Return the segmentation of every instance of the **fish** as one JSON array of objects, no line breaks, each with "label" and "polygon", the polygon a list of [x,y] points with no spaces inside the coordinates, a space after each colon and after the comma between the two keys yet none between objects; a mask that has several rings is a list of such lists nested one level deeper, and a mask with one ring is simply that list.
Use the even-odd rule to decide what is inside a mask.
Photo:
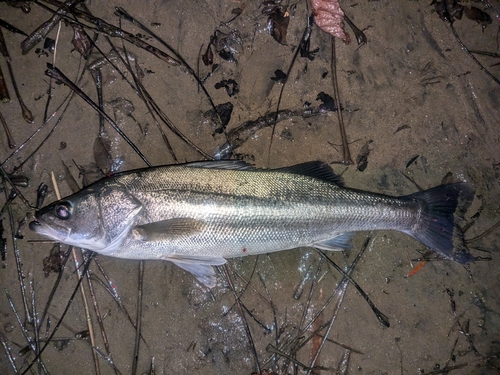
[{"label": "fish", "polygon": [[113,257],[146,260],[166,260],[193,274],[201,283],[209,287],[216,286],[216,276],[213,266],[223,265],[228,258],[267,253],[303,247],[312,247],[324,250],[342,250],[350,248],[352,235],[357,231],[394,230],[406,233],[445,258],[463,264],[473,261],[473,256],[455,244],[464,239],[456,228],[459,203],[473,196],[474,190],[468,183],[462,182],[438,186],[416,193],[398,197],[346,188],[340,176],[335,174],[328,164],[318,161],[314,161],[277,169],[259,169],[242,161],[222,160],[153,167],[122,172],[102,179],[68,197],[50,204],[35,212],[35,220],[29,224],[30,229],[38,234],[56,241]]}]

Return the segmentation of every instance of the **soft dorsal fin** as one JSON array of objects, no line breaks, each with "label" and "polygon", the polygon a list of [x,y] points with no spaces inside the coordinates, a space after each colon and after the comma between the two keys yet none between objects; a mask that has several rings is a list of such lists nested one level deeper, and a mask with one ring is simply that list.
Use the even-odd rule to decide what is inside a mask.
[{"label": "soft dorsal fin", "polygon": [[215,169],[238,170],[254,170],[255,168],[254,166],[241,160],[220,160],[218,161],[206,161],[194,162],[186,164],[183,166],[190,167],[202,168]]},{"label": "soft dorsal fin", "polygon": [[325,181],[333,183],[339,186],[344,186],[343,180],[341,176],[334,173],[331,167],[326,163],[318,161],[311,161],[291,166],[277,169],[276,171],[295,174],[308,176],[311,177],[321,179]]}]

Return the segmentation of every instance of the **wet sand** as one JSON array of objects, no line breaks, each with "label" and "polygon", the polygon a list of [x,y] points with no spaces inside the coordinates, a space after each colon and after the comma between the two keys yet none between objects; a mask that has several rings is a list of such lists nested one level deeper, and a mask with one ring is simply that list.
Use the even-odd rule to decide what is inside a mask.
[{"label": "wet sand", "polygon": [[[272,127],[255,131],[235,152],[237,157],[261,167],[282,167],[313,160],[329,162],[349,187],[394,195],[411,194],[421,188],[426,189],[447,181],[467,181],[476,188],[476,198],[467,214],[468,220],[484,205],[476,222],[465,235],[471,240],[499,221],[500,193],[500,87],[477,66],[457,42],[448,24],[440,19],[432,6],[420,1],[342,1],[342,7],[353,22],[364,31],[369,41],[359,49],[349,28],[352,44],[336,41],[337,70],[340,98],[353,165],[344,165],[337,113],[331,111],[312,116],[287,116],[276,125],[269,154]],[[500,312],[498,230],[468,245],[473,256],[492,258],[465,266],[442,260],[428,261],[416,275],[408,276],[427,249],[408,236],[397,232],[356,233],[350,253],[332,252],[329,257],[344,269],[350,265],[370,235],[368,246],[352,275],[380,311],[388,317],[391,327],[384,327],[355,288],[348,285],[328,337],[316,365],[329,370],[314,370],[319,375],[345,370],[344,374],[437,374],[448,366],[450,374],[498,374]],[[336,298],[310,327],[303,330],[343,279],[315,250],[306,248],[229,260],[229,270],[246,311],[244,315],[255,346],[256,360],[236,300],[222,274],[212,291],[202,286],[189,274],[168,262],[146,262],[143,288],[141,340],[137,373],[149,373],[152,357],[156,374],[250,374],[259,367],[282,374],[307,373],[302,367],[285,366],[287,356],[308,367],[321,340],[317,338],[298,347],[297,337],[309,338],[314,330],[334,317]],[[164,1],[93,3],[87,5],[94,16],[118,26],[113,6],[121,6],[170,44],[202,78],[213,70],[199,59],[215,30],[220,30],[218,46],[232,47],[236,62],[224,61],[214,49],[215,69],[204,84],[215,104],[231,102],[234,108],[226,131],[275,111],[282,85],[270,79],[278,69],[287,72],[306,25],[307,9],[302,1],[291,12],[286,45],[279,45],[269,34],[258,1]],[[19,45],[25,37],[3,30],[21,95],[36,119],[30,125],[23,120],[4,58],[0,62],[12,100],[0,105],[0,109],[20,150],[13,154],[2,131],[0,152],[4,170],[9,173],[23,163],[18,172],[30,178],[29,186],[18,189],[32,205],[36,200],[36,189],[42,181],[50,187],[45,203],[56,200],[49,173],[54,172],[63,196],[71,194],[63,164],[82,187],[82,178],[76,165],[88,167],[95,162],[94,143],[99,134],[99,115],[79,97],[74,97],[63,114],[69,89],[52,81],[47,124],[43,126],[49,80],[43,71],[55,60],[52,52],[43,53],[43,42],[23,56]],[[185,67],[171,65],[125,41],[126,52],[135,55],[143,86],[178,130],[207,154],[213,154],[227,139],[205,113],[211,109],[209,101]],[[116,69],[107,64],[101,68],[105,109],[153,166],[175,163],[147,106]],[[321,91],[333,97],[330,37],[313,25],[310,49],[319,49],[313,60],[298,56],[284,88],[280,109],[298,112],[319,109]],[[96,374],[90,339],[75,339],[75,334],[88,329],[82,296],[78,291],[54,339],[42,355],[43,364],[51,374]],[[90,263],[90,271],[114,366],[123,374],[132,374],[135,330],[125,313],[102,285],[108,285],[95,262]],[[44,276],[43,263],[53,244],[28,242],[41,239],[24,225],[16,242],[22,266],[28,307],[32,311],[32,289],[39,319],[58,275]],[[99,264],[104,268],[132,321],[136,321],[139,262],[98,256]],[[22,322],[33,339],[33,325],[27,323],[21,295],[7,210],[2,215],[8,254],[0,270],[0,286],[9,293]],[[27,344],[5,293],[0,293],[0,332],[15,357],[15,365],[22,373],[35,354],[18,354]],[[453,24],[468,49],[497,52],[498,20],[484,28],[465,17]],[[57,44],[56,66],[74,82],[86,63],[72,45],[72,28],[62,23]],[[70,257],[55,296],[48,308],[51,332],[64,310],[77,282],[74,259]],[[104,124],[119,171],[147,166],[108,123]],[[29,33],[51,16],[36,4],[29,15],[0,3],[1,18]],[[105,357],[106,350],[97,322],[90,291],[84,282],[102,374],[116,373]],[[202,160],[203,156],[161,124],[178,162]],[[93,101],[98,101],[91,73],[86,69],[78,85]],[[14,225],[32,211],[18,197],[11,206]],[[168,49],[123,19],[121,27],[162,50]],[[134,105],[133,118],[112,107],[117,98],[127,99]],[[475,55],[495,76],[500,77],[498,58]],[[235,80],[240,91],[234,95],[214,85],[224,80]],[[3,349],[0,353],[0,374],[15,374]],[[369,149],[366,170],[355,164],[365,145]],[[111,48],[102,34],[96,44],[107,55]],[[237,7],[244,10],[238,18],[225,26]],[[295,291],[305,277],[304,291],[299,299]],[[121,38],[110,38],[115,47],[123,48]],[[45,338],[47,322],[41,323],[41,339]],[[95,51],[89,61],[103,57]],[[56,40],[57,27],[48,36]],[[35,364],[34,373],[44,371]],[[500,12],[499,2],[491,3]]]}]

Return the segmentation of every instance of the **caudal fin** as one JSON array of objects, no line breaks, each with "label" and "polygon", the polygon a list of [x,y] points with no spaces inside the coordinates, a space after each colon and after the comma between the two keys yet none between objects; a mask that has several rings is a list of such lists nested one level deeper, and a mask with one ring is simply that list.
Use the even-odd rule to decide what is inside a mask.
[{"label": "caudal fin", "polygon": [[466,264],[474,259],[472,255],[464,251],[461,247],[463,243],[462,235],[455,227],[455,215],[457,208],[461,209],[464,205],[468,205],[472,200],[474,195],[474,191],[471,186],[466,183],[453,183],[455,184],[442,185],[417,193],[404,197],[410,200],[416,200],[422,202],[422,211],[419,225],[417,229],[405,232],[444,257],[455,261],[461,264]]}]

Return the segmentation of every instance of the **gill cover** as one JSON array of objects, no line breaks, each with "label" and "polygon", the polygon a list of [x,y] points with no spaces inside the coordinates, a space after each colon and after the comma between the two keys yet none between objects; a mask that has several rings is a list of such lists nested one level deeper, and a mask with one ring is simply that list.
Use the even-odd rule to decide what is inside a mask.
[{"label": "gill cover", "polygon": [[142,209],[142,204],[134,197],[130,194],[119,184],[110,184],[101,190],[98,198],[101,223],[104,233],[107,246],[114,245],[118,245],[116,241],[123,238],[128,232],[134,223],[136,217]]}]

